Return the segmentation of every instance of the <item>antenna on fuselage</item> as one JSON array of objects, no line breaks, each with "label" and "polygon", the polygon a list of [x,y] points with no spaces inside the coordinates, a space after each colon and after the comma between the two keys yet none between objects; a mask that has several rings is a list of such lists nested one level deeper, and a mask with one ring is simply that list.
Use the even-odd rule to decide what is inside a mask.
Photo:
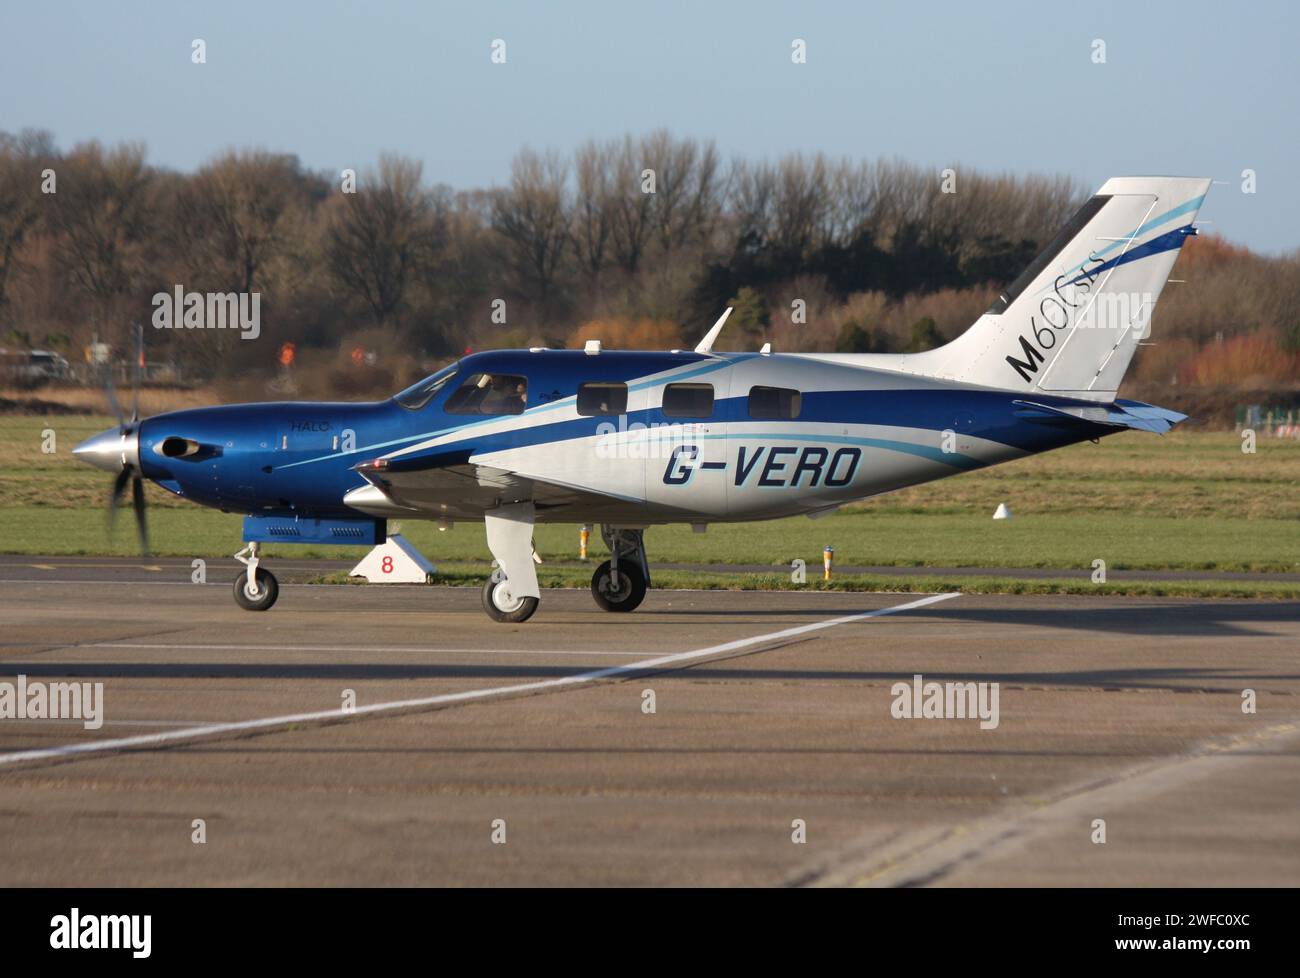
[{"label": "antenna on fuselage", "polygon": [[697,346],[695,348],[695,352],[703,354],[708,354],[712,352],[712,347],[732,311],[732,307],[728,307]]}]

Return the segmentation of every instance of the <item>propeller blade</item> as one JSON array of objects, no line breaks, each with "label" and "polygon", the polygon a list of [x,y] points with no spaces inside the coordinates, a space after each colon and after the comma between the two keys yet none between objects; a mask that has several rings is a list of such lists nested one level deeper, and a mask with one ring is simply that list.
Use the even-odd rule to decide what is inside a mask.
[{"label": "propeller blade", "polygon": [[110,498],[109,517],[110,530],[114,526],[119,501],[131,476],[131,471],[130,467],[124,467],[115,478]]},{"label": "propeller blade", "polygon": [[135,513],[140,541],[142,555],[147,557],[149,552],[147,528],[145,514],[145,501],[143,479],[139,473],[135,473],[132,483],[133,507]]},{"label": "propeller blade", "polygon": [[144,331],[142,323],[135,323],[135,358],[133,374],[132,421],[134,425],[139,419],[139,403],[145,358],[144,345]]},{"label": "propeller blade", "polygon": [[120,428],[126,423],[118,401],[116,395],[112,379],[112,369],[111,364],[105,364],[102,371],[106,397],[111,412]]}]

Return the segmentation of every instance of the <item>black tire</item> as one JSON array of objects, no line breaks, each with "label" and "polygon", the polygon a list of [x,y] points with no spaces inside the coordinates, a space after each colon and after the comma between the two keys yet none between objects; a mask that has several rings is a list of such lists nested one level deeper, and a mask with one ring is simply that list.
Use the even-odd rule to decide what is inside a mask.
[{"label": "black tire", "polygon": [[535,597],[517,597],[513,603],[504,607],[497,602],[501,595],[499,589],[504,582],[494,573],[485,583],[482,590],[482,601],[485,612],[493,621],[505,623],[520,623],[529,619],[535,612],[539,604],[539,599]]},{"label": "black tire", "polygon": [[611,562],[607,561],[598,567],[592,577],[591,590],[597,605],[605,611],[616,612],[629,612],[637,608],[644,600],[647,590],[647,582],[639,566],[630,559],[619,562],[617,584],[611,580]]},{"label": "black tire", "polygon": [[278,583],[273,574],[259,567],[254,574],[258,590],[257,595],[249,595],[247,588],[247,572],[242,570],[234,580],[233,589],[236,603],[246,611],[266,611],[274,605],[278,597]]}]

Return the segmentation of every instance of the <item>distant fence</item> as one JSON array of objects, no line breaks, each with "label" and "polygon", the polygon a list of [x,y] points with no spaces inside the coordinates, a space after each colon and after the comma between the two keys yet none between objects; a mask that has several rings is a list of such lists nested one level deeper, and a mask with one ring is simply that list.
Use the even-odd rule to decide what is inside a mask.
[{"label": "distant fence", "polygon": [[1236,427],[1238,431],[1248,428],[1264,435],[1300,439],[1300,408],[1288,407],[1271,407],[1260,405],[1241,405],[1236,408]]},{"label": "distant fence", "polygon": [[[34,388],[48,384],[68,383],[93,387],[103,385],[106,373],[117,386],[128,386],[134,382],[134,365],[118,362],[106,365],[93,365],[80,362],[69,362],[59,355],[36,355],[0,350],[0,385],[24,388]],[[142,372],[142,381],[147,384],[185,386],[187,379],[183,371],[174,364],[166,362],[147,362]]]}]

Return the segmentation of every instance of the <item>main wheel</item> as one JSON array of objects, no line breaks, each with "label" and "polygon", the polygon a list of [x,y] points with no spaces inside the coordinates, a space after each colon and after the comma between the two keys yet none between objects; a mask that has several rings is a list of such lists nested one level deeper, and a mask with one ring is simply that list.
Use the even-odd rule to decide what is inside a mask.
[{"label": "main wheel", "polygon": [[484,609],[488,616],[497,622],[518,623],[528,620],[535,612],[539,604],[539,598],[516,596],[510,593],[506,581],[498,579],[495,573],[485,583],[482,590],[482,601]]},{"label": "main wheel", "polygon": [[630,612],[641,604],[647,592],[647,582],[639,566],[631,560],[620,560],[616,576],[611,573],[611,562],[607,561],[598,567],[593,576],[591,584],[592,593],[597,605],[605,611],[618,612]]},{"label": "main wheel", "polygon": [[256,591],[250,590],[247,572],[243,571],[234,579],[233,586],[235,601],[241,608],[251,611],[265,611],[274,605],[278,597],[278,581],[269,571],[259,567],[255,573]]}]

